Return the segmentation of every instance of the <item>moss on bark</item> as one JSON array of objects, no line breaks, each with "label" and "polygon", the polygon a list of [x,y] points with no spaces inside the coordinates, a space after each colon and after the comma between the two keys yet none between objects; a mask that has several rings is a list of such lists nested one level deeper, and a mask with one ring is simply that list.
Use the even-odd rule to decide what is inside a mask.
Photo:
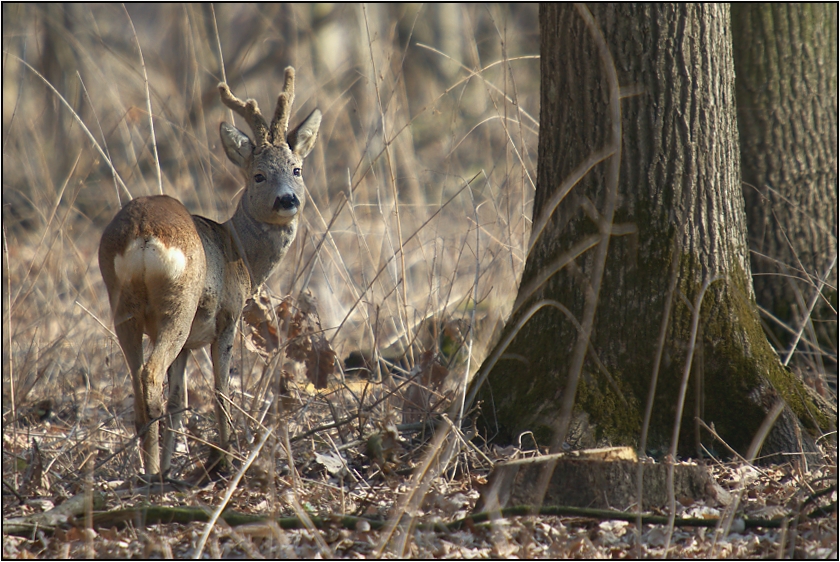
[{"label": "moss on bark", "polygon": [[[612,222],[636,226],[629,234],[611,237],[589,349],[575,393],[574,429],[564,437],[575,445],[638,445],[665,311],[670,305],[647,445],[649,450],[667,450],[676,418],[677,401],[691,341],[692,308],[706,278],[718,277],[702,300],[699,328],[681,423],[680,452],[695,455],[702,444],[711,450],[723,450],[695,421],[695,416],[714,426],[729,445],[745,453],[764,418],[781,396],[789,403],[766,443],[768,452],[799,450],[797,416],[811,429],[826,428],[830,421],[809,398],[804,385],[782,366],[762,332],[751,288],[744,210],[740,190],[727,7],[718,5],[608,5],[591,6],[613,53],[620,81],[645,93],[622,100],[623,140],[618,204]],[[552,276],[514,312],[507,333],[533,303],[549,303],[531,317],[492,370],[477,397],[484,402],[482,420],[488,436],[514,443],[521,432],[532,431],[539,446],[554,444],[573,351],[580,333],[568,315],[583,319],[595,251],[589,251]],[[542,212],[553,191],[578,163],[603,146],[606,123],[603,77],[596,70],[597,50],[574,8],[548,5],[541,8],[543,80],[539,172],[534,214]],[[523,275],[523,287],[541,276],[542,269],[596,230],[593,219],[581,212],[582,205],[603,205],[607,163],[594,167],[561,202],[530,254]],[[813,446],[806,433],[804,448]]]}]

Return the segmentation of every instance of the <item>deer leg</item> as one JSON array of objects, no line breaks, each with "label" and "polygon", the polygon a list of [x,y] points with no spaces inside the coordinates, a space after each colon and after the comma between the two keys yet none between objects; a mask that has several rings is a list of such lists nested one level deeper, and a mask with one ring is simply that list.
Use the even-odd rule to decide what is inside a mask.
[{"label": "deer leg", "polygon": [[161,464],[161,473],[166,474],[170,468],[176,436],[174,430],[180,429],[182,417],[186,401],[186,390],[185,367],[190,354],[189,350],[183,349],[168,369],[169,393],[167,404],[166,429],[164,434]]},{"label": "deer leg", "polygon": [[174,360],[174,356],[170,358],[166,352],[167,345],[155,345],[149,358],[140,373],[140,391],[143,409],[135,412],[138,431],[145,431],[143,438],[143,449],[146,475],[156,475],[160,473],[159,428],[163,412],[163,376],[169,361]]},{"label": "deer leg", "polygon": [[230,367],[235,332],[236,322],[231,320],[221,331],[211,346],[211,358],[213,363],[215,392],[215,400],[216,414],[219,426],[219,440],[220,448],[226,451],[229,445],[231,430],[231,420],[228,402],[230,394],[229,389]]},{"label": "deer leg", "polygon": [[159,474],[160,468],[159,433],[160,421],[163,417],[163,389],[164,375],[182,351],[187,339],[195,309],[194,305],[189,313],[189,302],[185,309],[175,308],[167,314],[157,318],[157,332],[153,340],[153,348],[141,372],[141,385],[146,407],[142,420],[148,427],[143,446],[146,455],[150,462],[146,469],[146,475]]},{"label": "deer leg", "polygon": [[135,426],[136,434],[140,436],[143,444],[141,449],[142,465],[148,470],[151,465],[157,465],[157,461],[147,454],[148,449],[146,445],[147,435],[144,431],[149,422],[147,414],[148,410],[142,382],[143,356],[142,338],[143,332],[138,321],[133,317],[115,324],[115,329],[122,349],[130,370],[134,394]]}]

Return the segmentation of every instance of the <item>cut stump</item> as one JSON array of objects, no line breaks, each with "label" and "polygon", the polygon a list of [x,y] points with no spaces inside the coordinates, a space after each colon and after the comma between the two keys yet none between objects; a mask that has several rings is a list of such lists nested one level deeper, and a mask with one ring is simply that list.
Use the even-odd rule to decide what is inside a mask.
[{"label": "cut stump", "polygon": [[[496,465],[474,511],[478,512],[520,505],[557,505],[588,508],[627,510],[636,506],[638,498],[637,476],[640,466],[642,470],[642,510],[667,506],[669,502],[667,479],[668,467],[665,463],[639,462],[629,446],[578,452],[574,454],[558,454],[510,461]],[[674,493],[677,501],[683,502],[709,499],[720,505],[726,505],[731,501],[729,493],[714,481],[706,466],[677,462],[674,466]],[[546,470],[553,470],[543,498],[539,498],[541,483]]]}]

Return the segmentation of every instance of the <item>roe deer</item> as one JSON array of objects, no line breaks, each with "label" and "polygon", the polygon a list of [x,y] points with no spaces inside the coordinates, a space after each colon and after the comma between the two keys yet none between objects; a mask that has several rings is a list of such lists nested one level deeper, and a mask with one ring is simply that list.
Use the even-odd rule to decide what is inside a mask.
[{"label": "roe deer", "polygon": [[[317,108],[294,130],[287,132],[294,95],[294,69],[288,66],[272,122],[268,125],[254,100],[242,101],[234,96],[226,84],[218,84],[222,102],[244,118],[254,133],[254,140],[236,128],[222,122],[219,131],[227,157],[242,170],[246,186],[232,218],[223,224],[189,213],[180,201],[164,195],[136,198],[124,206],[106,228],[100,241],[99,264],[109,297],[116,332],[131,372],[135,399],[135,429],[142,438],[142,459],[146,475],[164,475],[169,471],[174,442],[173,428],[178,427],[185,400],[184,369],[191,350],[211,344],[220,449],[226,450],[230,440],[229,373],[234,336],[243,305],[279,264],[295,237],[305,198],[301,164],[314,145],[322,117]],[[159,425],[163,415],[163,376],[167,371],[170,385],[162,459],[159,452]],[[143,333],[149,336],[152,347],[147,360],[143,362]]]}]

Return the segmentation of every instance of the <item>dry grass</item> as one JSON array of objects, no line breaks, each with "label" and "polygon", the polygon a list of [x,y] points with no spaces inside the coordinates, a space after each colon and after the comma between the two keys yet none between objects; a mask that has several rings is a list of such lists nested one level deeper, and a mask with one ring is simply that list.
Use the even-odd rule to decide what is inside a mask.
[{"label": "dry grass", "polygon": [[[535,6],[238,6],[4,5],[3,104],[4,354],[3,362],[4,478],[17,489],[26,478],[18,464],[35,438],[49,460],[35,488],[60,496],[75,493],[85,480],[100,483],[126,479],[138,471],[129,374],[112,329],[96,256],[100,232],[126,198],[163,192],[181,199],[192,212],[223,222],[233,211],[241,181],[218,145],[218,122],[233,118],[219,101],[216,84],[225,79],[238,94],[272,105],[288,63],[298,70],[295,122],[317,105],[325,113],[318,145],[308,159],[305,173],[309,190],[302,228],[281,269],[265,285],[273,298],[309,291],[316,295],[322,328],[340,359],[361,349],[379,374],[388,372],[384,357],[408,349],[403,371],[421,367],[420,352],[437,344],[427,333],[430,317],[456,323],[467,347],[446,370],[450,381],[435,394],[399,380],[378,384],[344,378],[320,394],[293,383],[286,405],[276,400],[292,369],[275,357],[268,363],[238,344],[232,395],[242,459],[268,428],[275,432],[265,443],[272,511],[283,510],[278,487],[292,487],[297,503],[313,470],[313,450],[343,451],[360,487],[379,469],[357,442],[409,414],[412,422],[444,409],[482,359],[496,328],[512,304],[524,260],[534,188],[539,107],[538,31]],[[192,470],[213,443],[210,362],[204,350],[189,365],[191,411],[176,466],[180,475]],[[314,427],[354,416],[361,407],[365,415],[339,428],[294,440]],[[388,471],[414,466],[405,453],[386,466]],[[362,510],[356,500],[342,503],[341,510]]]},{"label": "dry grass", "polygon": [[[241,182],[218,145],[218,123],[232,118],[219,102],[215,85],[225,78],[238,93],[272,104],[286,63],[298,67],[297,116],[321,106],[325,116],[317,149],[307,161],[308,198],[302,231],[279,272],[266,284],[272,295],[296,294],[308,288],[317,298],[323,327],[339,355],[412,340],[422,319],[469,309],[475,301],[498,319],[510,305],[521,269],[534,186],[538,78],[535,9],[428,7],[276,7],[254,8],[175,6],[124,9],[119,6],[65,7],[6,6],[4,22],[4,223],[7,265],[5,390],[17,407],[46,394],[73,395],[83,382],[104,396],[119,397],[127,385],[125,369],[113,336],[95,256],[100,231],[126,198],[163,192],[180,198],[194,212],[222,221],[231,214]],[[242,387],[249,388],[254,366],[242,368]],[[507,33],[517,38],[508,48]]]},{"label": "dry grass", "polygon": [[[153,498],[157,504],[218,507],[226,491],[239,511],[308,517],[313,514],[352,513],[386,520],[392,525],[379,532],[306,529],[292,535],[268,526],[236,531],[220,525],[161,526],[60,534],[57,541],[4,539],[4,556],[190,556],[200,549],[212,556],[494,555],[577,556],[633,551],[633,534],[620,525],[588,527],[546,518],[440,537],[398,529],[401,514],[452,519],[468,513],[489,465],[506,455],[464,443],[462,428],[445,421],[433,438],[424,423],[430,413],[443,413],[484,358],[499,325],[511,309],[527,251],[536,167],[539,103],[539,39],[535,5],[406,6],[308,5],[3,5],[3,516],[37,511],[32,497],[57,502],[86,489],[108,490],[110,506],[129,501],[115,490],[138,473],[139,455],[134,437],[131,381],[112,327],[96,257],[100,232],[126,198],[163,192],[181,199],[191,211],[222,222],[231,215],[242,182],[219,145],[218,122],[234,118],[219,102],[216,84],[225,79],[236,93],[271,108],[288,63],[298,70],[294,123],[317,106],[325,113],[318,144],[306,162],[307,203],[297,241],[266,288],[273,299],[310,291],[317,297],[321,327],[340,359],[360,350],[369,356],[370,378],[342,372],[326,391],[317,392],[277,353],[267,362],[238,341],[231,395],[240,465],[253,453],[253,466],[238,485],[226,483]],[[215,441],[209,355],[203,350],[188,364],[190,413],[174,462],[176,477],[195,472]],[[776,535],[759,542],[718,542],[698,532],[679,543],[681,555],[762,555],[792,541]],[[442,369],[448,380],[435,388],[422,387],[405,375],[418,372],[428,384]],[[646,554],[661,555],[653,527],[646,534]],[[792,495],[802,490],[804,474],[785,475]],[[424,349],[441,352],[438,372],[424,362]],[[461,351],[444,350],[454,332],[464,339]],[[408,350],[390,378],[388,360]],[[809,542],[803,552],[819,556],[822,546]],[[818,539],[833,529],[814,522]]]}]

